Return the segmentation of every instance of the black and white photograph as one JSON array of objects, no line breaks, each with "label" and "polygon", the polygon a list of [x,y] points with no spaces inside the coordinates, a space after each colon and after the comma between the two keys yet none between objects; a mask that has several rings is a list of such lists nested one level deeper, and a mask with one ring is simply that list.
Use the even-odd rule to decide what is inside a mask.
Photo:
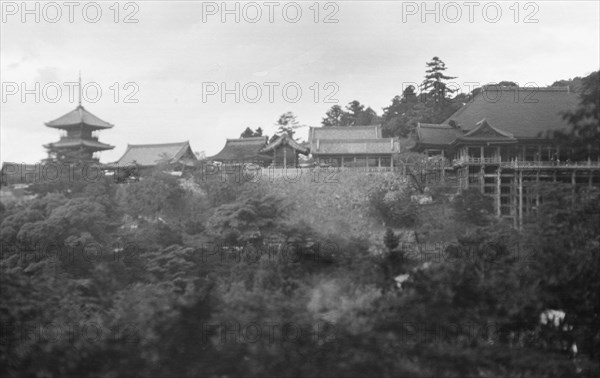
[{"label": "black and white photograph", "polygon": [[74,1],[0,0],[0,377],[71,378],[379,378],[529,378],[600,377],[600,1],[419,1],[341,0],[276,1],[122,0]]}]

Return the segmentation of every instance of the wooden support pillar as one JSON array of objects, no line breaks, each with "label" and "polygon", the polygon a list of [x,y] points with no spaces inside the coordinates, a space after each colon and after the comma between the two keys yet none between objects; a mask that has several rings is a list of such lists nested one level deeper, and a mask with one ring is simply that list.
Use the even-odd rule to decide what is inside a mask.
[{"label": "wooden support pillar", "polygon": [[497,174],[496,181],[497,179],[496,186],[496,213],[497,217],[501,217],[501,168],[502,167],[498,166],[497,170]]},{"label": "wooden support pillar", "polygon": [[445,156],[444,151],[442,148],[441,155],[442,158],[441,163],[441,183],[443,184],[445,181]]},{"label": "wooden support pillar", "polygon": [[540,172],[539,169],[536,173],[536,182],[537,186],[536,191],[536,200],[535,198],[536,204],[536,210],[539,209],[540,201],[539,203],[540,198],[539,193],[539,185],[540,179],[539,181],[540,176]]},{"label": "wooden support pillar", "polygon": [[482,164],[480,164],[479,167],[480,171],[479,173],[480,185],[480,189],[482,194],[485,193],[485,188],[484,190],[485,184],[485,166]]},{"label": "wooden support pillar", "polygon": [[342,155],[340,159],[341,159],[341,166],[343,169],[344,165],[344,156]]},{"label": "wooden support pillar", "polygon": [[380,155],[377,159],[378,163],[378,168],[381,168],[381,159]]},{"label": "wooden support pillar", "polygon": [[522,170],[519,170],[518,181],[518,194],[519,198],[518,207],[518,227],[520,231],[522,229],[523,215],[523,174]]},{"label": "wooden support pillar", "polygon": [[518,200],[518,195],[517,191],[518,185],[518,173],[516,169],[512,171],[513,173],[511,185],[510,202],[511,210],[510,212],[513,217],[513,224],[514,228],[518,227],[517,221],[518,219],[518,212],[517,208]]},{"label": "wooden support pillar", "polygon": [[287,149],[284,143],[283,146],[283,162],[284,168],[287,168]]},{"label": "wooden support pillar", "polygon": [[591,169],[589,172],[589,176],[588,181],[589,179],[588,185],[591,189],[593,181],[593,172]]}]

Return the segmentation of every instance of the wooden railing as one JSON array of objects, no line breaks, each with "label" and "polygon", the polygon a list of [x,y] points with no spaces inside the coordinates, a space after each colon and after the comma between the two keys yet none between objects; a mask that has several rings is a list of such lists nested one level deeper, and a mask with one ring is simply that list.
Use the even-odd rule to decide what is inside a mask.
[{"label": "wooden railing", "polygon": [[452,160],[454,165],[471,164],[496,164],[501,162],[501,159],[498,157],[492,157],[476,158],[471,157],[467,158],[464,158]]},{"label": "wooden railing", "polygon": [[589,167],[600,167],[600,161],[590,161],[592,160],[575,162],[563,161],[525,161],[521,160],[501,161],[500,158],[494,157],[492,158],[465,158],[453,160],[453,165],[480,164],[498,164],[502,167],[509,168],[515,168],[538,167],[544,168],[553,167],[578,167],[582,168]]}]

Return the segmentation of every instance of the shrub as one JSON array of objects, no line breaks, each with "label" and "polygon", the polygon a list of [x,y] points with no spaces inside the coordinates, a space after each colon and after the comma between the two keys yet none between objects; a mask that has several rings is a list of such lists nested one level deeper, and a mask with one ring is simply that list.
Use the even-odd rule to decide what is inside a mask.
[{"label": "shrub", "polygon": [[417,224],[418,218],[418,205],[411,201],[409,197],[406,193],[398,191],[389,191],[380,188],[376,188],[369,193],[369,203],[371,212],[385,222],[387,226],[396,227],[411,227]]},{"label": "shrub", "polygon": [[482,226],[489,224],[493,213],[493,206],[492,199],[484,195],[478,189],[472,188],[463,191],[455,197],[453,204],[457,220],[467,223]]}]

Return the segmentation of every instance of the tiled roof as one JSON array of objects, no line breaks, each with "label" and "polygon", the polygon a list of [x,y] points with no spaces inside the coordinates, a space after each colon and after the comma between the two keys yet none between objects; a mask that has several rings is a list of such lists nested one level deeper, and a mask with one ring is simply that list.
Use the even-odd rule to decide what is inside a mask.
[{"label": "tiled roof", "polygon": [[309,150],[308,148],[302,145],[297,142],[287,134],[282,134],[278,139],[273,142],[262,148],[260,152],[263,153],[270,152],[278,147],[283,144],[288,145],[297,151],[303,154],[308,154]]},{"label": "tiled roof", "polygon": [[271,157],[258,153],[262,149],[267,145],[267,136],[255,137],[235,139],[227,139],[226,143],[222,150],[217,154],[207,159],[217,161],[234,161],[239,162],[246,161],[269,160],[272,158]]},{"label": "tiled roof", "polygon": [[346,126],[324,127],[311,127],[309,131],[309,144],[311,153],[315,155],[340,154],[388,154],[400,152],[400,142],[398,138],[382,138],[381,125],[370,125],[368,126]]},{"label": "tiled roof", "polygon": [[334,139],[338,140],[351,139],[370,139],[381,138],[381,129],[380,125],[371,125],[369,126],[345,126],[323,127],[310,127],[309,132],[309,142],[312,143],[318,139]]},{"label": "tiled roof", "polygon": [[568,125],[562,118],[560,113],[574,108],[578,102],[578,97],[575,93],[569,92],[568,87],[533,88],[505,87],[489,86],[483,88],[481,92],[470,102],[465,105],[446,120],[443,124],[448,124],[451,119],[463,130],[472,130],[483,118],[497,129],[510,133],[516,138],[528,138],[545,137],[552,130],[566,129]]},{"label": "tiled roof", "polygon": [[320,139],[317,144],[316,141],[311,151],[313,155],[342,154],[388,154],[400,152],[400,144],[398,138],[383,138],[381,139],[360,139],[348,140]]},{"label": "tiled roof", "polygon": [[93,129],[105,129],[112,128],[114,125],[102,120],[85,109],[83,106],[79,105],[77,108],[66,114],[52,121],[45,123],[46,126],[56,128],[62,128],[84,124],[91,127]]},{"label": "tiled roof", "polygon": [[448,145],[458,137],[464,134],[460,129],[454,128],[448,125],[427,124],[419,123],[417,127],[418,144],[433,145]]},{"label": "tiled roof", "polygon": [[124,155],[118,160],[117,164],[120,166],[126,166],[135,163],[140,166],[154,166],[161,163],[174,163],[178,161],[183,157],[193,160],[197,160],[196,159],[187,140],[186,142],[161,144],[128,145]]},{"label": "tiled roof", "polygon": [[100,151],[101,150],[109,150],[114,148],[114,146],[93,140],[83,139],[64,139],[57,142],[47,144],[46,146],[48,147],[61,148],[65,148],[83,146]]},{"label": "tiled roof", "polygon": [[479,142],[483,141],[490,142],[502,142],[513,143],[517,141],[512,134],[496,128],[488,123],[487,120],[484,119],[477,123],[477,127],[462,136],[457,137],[454,143],[461,141],[466,142],[470,141],[475,142]]}]

